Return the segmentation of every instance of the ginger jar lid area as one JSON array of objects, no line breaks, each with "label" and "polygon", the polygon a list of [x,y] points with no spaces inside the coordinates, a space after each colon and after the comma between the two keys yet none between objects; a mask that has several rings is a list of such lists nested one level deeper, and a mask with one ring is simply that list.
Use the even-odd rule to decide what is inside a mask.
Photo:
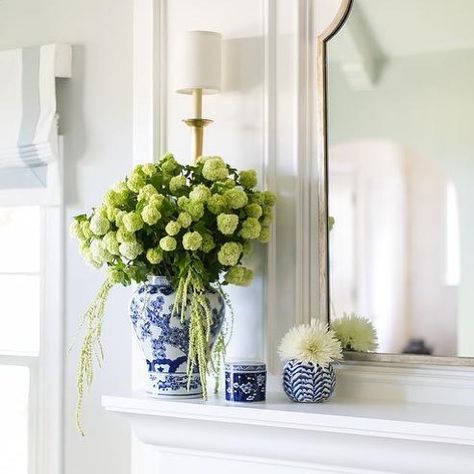
[{"label": "ginger jar lid area", "polygon": [[266,372],[266,363],[259,361],[255,361],[237,360],[235,361],[226,361],[225,366],[225,371],[228,372]]}]

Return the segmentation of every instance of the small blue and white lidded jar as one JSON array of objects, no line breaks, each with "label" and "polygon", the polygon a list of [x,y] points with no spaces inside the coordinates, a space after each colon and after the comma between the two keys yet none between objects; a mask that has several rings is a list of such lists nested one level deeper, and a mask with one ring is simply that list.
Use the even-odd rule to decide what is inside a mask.
[{"label": "small blue and white lidded jar", "polygon": [[266,391],[266,365],[262,362],[252,362],[243,361],[239,362],[227,362],[225,365],[225,392],[226,400],[237,402],[258,402],[265,401]]}]

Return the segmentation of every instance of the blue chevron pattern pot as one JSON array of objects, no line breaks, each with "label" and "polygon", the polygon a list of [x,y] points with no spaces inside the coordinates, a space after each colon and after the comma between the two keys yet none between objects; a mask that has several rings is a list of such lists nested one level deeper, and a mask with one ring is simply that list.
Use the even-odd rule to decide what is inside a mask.
[{"label": "blue chevron pattern pot", "polygon": [[[182,324],[180,312],[172,315],[176,292],[167,278],[158,276],[149,277],[148,281],[138,286],[131,299],[129,308],[130,318],[140,346],[145,357],[148,371],[148,394],[152,396],[165,396],[196,397],[202,395],[202,388],[197,366],[195,368],[188,386],[187,365],[189,338],[189,316]],[[223,325],[225,313],[225,303],[222,297],[215,291],[210,291],[206,295],[213,317],[209,345],[211,350]]]},{"label": "blue chevron pattern pot", "polygon": [[307,363],[294,359],[288,361],[284,367],[283,372],[283,387],[284,391],[289,398],[296,402],[322,402],[328,399],[332,394],[334,390],[336,382],[336,377],[334,369],[331,365],[325,368],[311,363]]}]

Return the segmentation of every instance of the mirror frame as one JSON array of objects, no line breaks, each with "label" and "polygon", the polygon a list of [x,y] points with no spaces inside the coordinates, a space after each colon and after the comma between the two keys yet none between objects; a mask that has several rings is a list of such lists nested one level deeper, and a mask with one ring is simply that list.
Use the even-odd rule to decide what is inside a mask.
[{"label": "mirror frame", "polygon": [[[334,19],[317,37],[317,65],[316,69],[317,87],[317,154],[318,184],[318,215],[319,277],[319,310],[320,318],[328,322],[330,321],[329,303],[330,299],[329,259],[328,202],[329,187],[328,182],[328,120],[327,87],[328,72],[327,63],[327,43],[341,30],[349,16],[353,6],[356,0],[343,0]],[[384,353],[368,353],[344,351],[344,360],[349,361],[406,364],[451,366],[474,366],[474,357],[461,357]]]}]

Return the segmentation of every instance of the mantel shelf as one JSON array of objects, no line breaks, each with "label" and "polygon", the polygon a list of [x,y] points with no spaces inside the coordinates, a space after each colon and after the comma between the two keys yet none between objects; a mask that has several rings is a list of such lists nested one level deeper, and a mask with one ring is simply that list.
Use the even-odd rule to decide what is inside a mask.
[{"label": "mantel shelf", "polygon": [[[474,446],[474,408],[444,405],[408,403],[393,403],[350,401],[336,398],[322,404],[299,404],[288,401],[283,394],[271,393],[266,403],[230,403],[220,398],[212,398],[206,402],[200,399],[185,399],[177,400],[148,398],[145,394],[136,394],[132,397],[104,396],[101,402],[106,410],[126,415],[131,419],[133,427],[140,433],[139,425],[146,420],[148,424],[175,420],[195,425],[213,423],[221,428],[225,425],[250,425],[262,428],[276,428],[309,432],[318,432],[441,443]],[[160,444],[158,439],[152,440],[153,436],[148,430],[146,436],[151,437],[142,441]]]}]

